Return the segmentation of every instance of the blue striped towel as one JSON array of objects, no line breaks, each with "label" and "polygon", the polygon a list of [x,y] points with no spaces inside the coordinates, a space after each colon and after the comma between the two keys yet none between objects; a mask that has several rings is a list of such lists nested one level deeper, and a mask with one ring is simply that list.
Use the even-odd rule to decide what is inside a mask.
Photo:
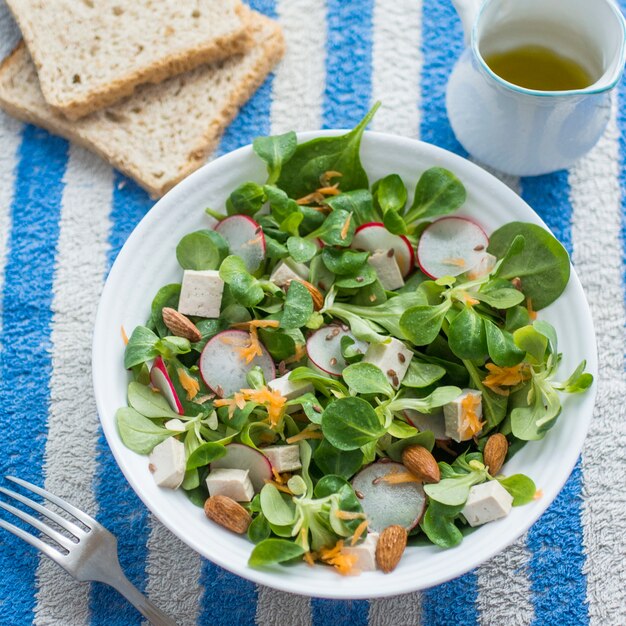
[{"label": "blue striped towel", "polygon": [[[182,624],[229,625],[323,626],[336,624],[393,626],[426,625],[626,625],[626,463],[624,223],[626,188],[626,90],[621,87],[607,133],[593,152],[571,170],[533,179],[505,179],[538,212],[569,249],[588,294],[598,333],[601,371],[596,415],[580,461],[556,502],[522,539],[487,563],[463,577],[427,591],[381,600],[345,602],[306,599],[253,585],[199,558],[148,514],[119,471],[98,426],[90,379],[90,338],[96,308],[106,271],[131,231],[152,204],[144,192],[95,157],[43,131],[19,124],[0,114],[0,427],[3,434],[0,475],[15,474],[47,487],[94,514],[119,537],[122,564],[130,578]],[[444,101],[445,81],[462,46],[460,24],[448,0],[253,0],[253,7],[283,22],[289,48],[285,61],[241,112],[223,138],[220,153],[250,142],[257,135],[303,129],[353,126],[377,98],[385,101],[373,128],[417,137],[462,154],[446,119]],[[108,588],[78,584],[12,536],[0,534],[0,623],[4,625],[127,626],[141,623],[136,611]],[[16,32],[0,0],[0,56],[14,43]]]}]

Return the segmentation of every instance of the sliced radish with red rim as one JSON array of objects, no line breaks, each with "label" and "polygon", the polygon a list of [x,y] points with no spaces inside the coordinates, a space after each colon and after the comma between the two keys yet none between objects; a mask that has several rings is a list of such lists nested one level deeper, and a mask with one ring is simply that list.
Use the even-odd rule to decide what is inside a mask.
[{"label": "sliced radish with red rim", "polygon": [[258,223],[248,216],[242,215],[235,215],[226,218],[218,223],[214,229],[228,242],[230,253],[241,257],[250,273],[258,269],[265,257],[266,244],[262,228]]},{"label": "sliced radish with red rim", "polygon": [[482,259],[489,243],[489,239],[482,228],[474,222],[466,218],[460,217],[446,217],[435,221],[424,230],[420,238],[417,251],[419,265],[423,272],[433,279],[437,279],[446,276],[458,276],[474,268]]},{"label": "sliced radish with red rim", "polygon": [[369,522],[369,531],[380,532],[391,525],[398,525],[410,530],[418,524],[424,512],[426,499],[422,484],[417,482],[409,482],[396,484],[383,480],[388,476],[395,474],[404,474],[408,472],[404,465],[395,462],[379,461],[367,466],[352,479],[352,485]]},{"label": "sliced radish with red rim", "polygon": [[211,470],[219,468],[249,470],[249,477],[256,493],[260,492],[267,481],[272,480],[273,476],[272,467],[271,463],[267,457],[259,451],[244,444],[236,443],[232,443],[225,446],[226,450],[226,455],[210,464]]},{"label": "sliced radish with red rim", "polygon": [[216,335],[208,341],[200,356],[199,365],[201,375],[205,383],[220,397],[227,397],[243,388],[248,388],[246,375],[254,366],[261,366],[266,381],[273,380],[276,376],[276,370],[273,360],[265,348],[261,344],[262,356],[256,356],[249,364],[241,357],[241,351],[250,342],[250,335],[246,331],[238,330],[225,330]]},{"label": "sliced radish with red rim", "polygon": [[161,392],[163,396],[167,401],[172,409],[181,415],[184,414],[184,410],[167,369],[166,365],[162,357],[158,356],[154,361],[150,373],[150,380],[152,385]]},{"label": "sliced radish with red rim", "polygon": [[341,339],[346,336],[352,338],[355,342],[355,348],[365,354],[368,346],[367,342],[356,339],[347,327],[339,324],[334,324],[322,327],[313,333],[307,340],[306,348],[309,359],[316,367],[325,373],[336,376],[340,376],[347,364],[342,354],[341,345]]},{"label": "sliced radish with red rim", "polygon": [[352,248],[367,251],[373,253],[377,251],[387,251],[393,249],[395,257],[401,272],[404,277],[412,271],[415,266],[415,257],[413,247],[407,238],[402,235],[396,235],[389,232],[382,223],[372,222],[359,226],[356,230],[351,246]]}]

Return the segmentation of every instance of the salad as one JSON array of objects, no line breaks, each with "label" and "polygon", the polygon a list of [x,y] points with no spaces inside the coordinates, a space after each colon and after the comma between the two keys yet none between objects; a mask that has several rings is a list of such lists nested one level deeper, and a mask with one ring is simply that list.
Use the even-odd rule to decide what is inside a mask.
[{"label": "salad", "polygon": [[371,184],[358,156],[363,132],[378,105],[349,134],[298,143],[294,132],[254,140],[254,153],[267,164],[267,183],[245,182],[232,191],[221,211],[207,208],[207,228],[183,236],[176,249],[182,282],[163,286],[152,300],[150,318],[127,338],[123,365],[132,373],[126,405],[115,416],[121,439],[130,450],[149,456],[149,468],[160,487],[181,490],[215,523],[248,537],[251,543],[250,566],[259,567],[302,560],[333,567],[343,575],[377,569],[388,572],[396,567],[407,545],[428,542],[445,549],[457,545],[472,528],[496,520],[541,495],[529,476],[501,474],[502,464],[528,442],[544,438],[561,413],[561,393],[583,393],[594,381],[582,362],[566,381],[555,379],[560,360],[556,330],[536,314],[560,297],[571,275],[568,253],[550,233],[535,224],[512,222],[487,235],[477,222],[454,214],[466,201],[465,187],[453,173],[437,166],[422,172],[411,198],[404,181],[394,172]]}]

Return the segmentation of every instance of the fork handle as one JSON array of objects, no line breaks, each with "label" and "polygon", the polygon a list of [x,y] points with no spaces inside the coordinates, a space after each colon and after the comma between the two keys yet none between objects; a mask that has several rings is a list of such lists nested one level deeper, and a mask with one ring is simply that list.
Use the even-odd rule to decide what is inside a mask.
[{"label": "fork handle", "polygon": [[144,617],[148,619],[153,626],[178,626],[176,622],[157,607],[127,579],[125,575],[120,570],[120,575],[113,580],[107,580],[106,583],[114,588],[130,602]]}]

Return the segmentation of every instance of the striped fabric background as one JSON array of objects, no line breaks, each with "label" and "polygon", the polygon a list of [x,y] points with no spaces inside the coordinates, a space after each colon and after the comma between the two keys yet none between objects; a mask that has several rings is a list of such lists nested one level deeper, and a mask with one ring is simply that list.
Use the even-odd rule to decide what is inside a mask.
[{"label": "striped fabric background", "polygon": [[[40,130],[14,122],[0,113],[0,476],[11,473],[43,485],[95,515],[118,536],[122,563],[129,577],[183,625],[365,626],[456,625],[626,625],[626,384],[624,376],[625,330],[626,87],[620,88],[609,127],[596,149],[570,171],[532,179],[506,179],[540,214],[569,249],[588,295],[598,334],[601,370],[596,415],[580,461],[557,501],[526,536],[491,561],[459,579],[427,591],[384,600],[341,602],[301,598],[259,587],[202,560],[152,518],[122,478],[99,428],[91,389],[90,358],[91,330],[105,274],[132,229],[152,205],[146,194],[94,156]],[[460,24],[448,0],[252,0],[253,7],[282,21],[289,49],[284,62],[239,115],[223,138],[220,153],[248,143],[258,134],[353,125],[377,98],[384,101],[373,128],[420,138],[462,154],[445,116],[444,91],[446,79],[463,43]],[[136,612],[109,588],[78,584],[13,537],[0,533],[0,625],[129,626],[142,623]],[[0,58],[15,44],[16,32],[0,0]]]}]

